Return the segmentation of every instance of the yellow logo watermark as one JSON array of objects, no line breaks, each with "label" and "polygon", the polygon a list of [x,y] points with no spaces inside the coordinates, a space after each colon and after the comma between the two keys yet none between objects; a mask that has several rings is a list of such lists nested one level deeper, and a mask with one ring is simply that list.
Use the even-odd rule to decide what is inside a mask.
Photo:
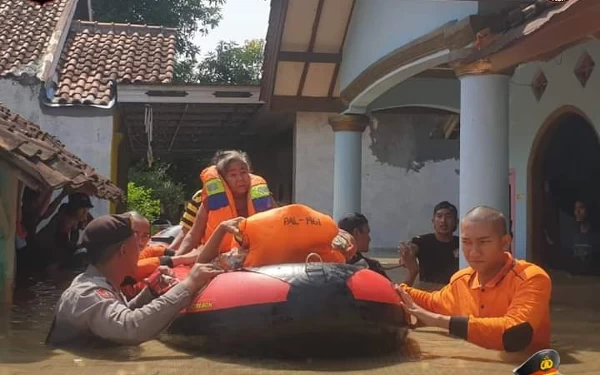
[{"label": "yellow logo watermark", "polygon": [[189,311],[199,311],[203,310],[212,309],[213,307],[213,302],[211,301],[200,301],[196,303],[195,303],[190,306]]}]

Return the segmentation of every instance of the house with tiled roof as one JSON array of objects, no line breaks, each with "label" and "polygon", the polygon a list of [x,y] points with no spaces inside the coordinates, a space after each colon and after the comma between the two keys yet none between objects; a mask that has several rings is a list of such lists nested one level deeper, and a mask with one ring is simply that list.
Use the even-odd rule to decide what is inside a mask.
[{"label": "house with tiled roof", "polygon": [[[42,5],[27,0],[5,0],[0,5],[0,101],[16,113],[37,124],[44,130],[57,137],[73,152],[102,174],[117,182],[117,154],[120,136],[116,127],[117,107],[117,83],[141,84],[163,84],[172,82],[175,57],[175,44],[176,30],[159,26],[108,24],[73,19],[76,12],[86,14],[87,3],[74,0],[55,0]],[[109,212],[108,201],[100,200],[95,203],[95,215]]]},{"label": "house with tiled roof", "polygon": [[[176,30],[159,26],[90,22],[89,0],[54,0],[42,6],[27,0],[5,0],[0,3],[0,102],[57,137],[72,151],[104,175],[108,176],[122,188],[126,188],[128,167],[131,161],[147,157],[150,161],[160,157],[180,160],[184,163],[208,157],[218,149],[234,147],[254,148],[258,166],[267,164],[269,171],[262,172],[279,181],[280,199],[288,200],[291,195],[291,172],[282,175],[270,162],[274,157],[263,155],[265,139],[284,130],[291,135],[292,127],[287,114],[268,114],[264,109],[259,86],[179,84],[173,82],[175,59]],[[284,134],[285,144],[278,143],[277,149],[286,154],[286,170],[291,170],[291,137]],[[106,201],[95,202],[96,215],[117,209]]]},{"label": "house with tiled roof", "polygon": [[15,237],[21,216],[20,205],[24,187],[44,193],[64,189],[69,192],[82,191],[100,199],[112,201],[125,201],[124,192],[107,178],[103,176],[71,152],[55,137],[43,131],[35,124],[12,111],[0,102],[0,302],[5,303],[11,300],[15,257]]},{"label": "house with tiled roof", "polygon": [[104,24],[73,19],[76,13],[81,13],[88,3],[75,0],[55,0],[42,5],[32,1],[20,0],[0,1],[0,233],[0,289],[3,299],[8,299],[14,262],[14,238],[19,215],[20,197],[25,186],[38,191],[84,191],[92,196],[94,203],[93,216],[108,213],[110,205],[125,201],[124,189],[117,187],[117,157],[119,134],[116,130],[116,83],[164,84],[172,81],[175,56],[175,29],[140,25]]},{"label": "house with tiled roof", "polygon": [[430,232],[433,205],[445,199],[459,206],[461,216],[478,203],[497,207],[509,218],[513,239],[512,251],[517,257],[535,260],[548,266],[564,251],[569,251],[568,229],[574,225],[573,203],[577,196],[600,208],[599,146],[600,116],[600,71],[594,68],[600,60],[600,0],[505,0],[501,1],[401,0],[271,0],[261,97],[270,110],[295,112],[294,199],[339,217],[354,210],[364,213],[371,222],[372,249],[395,249],[399,240],[409,240],[417,234]]},{"label": "house with tiled roof", "polygon": [[[42,5],[30,0],[2,0],[0,7],[0,120],[5,109],[16,122],[7,122],[5,132],[0,121],[0,148],[11,161],[10,168],[0,168],[0,183],[4,183],[2,173],[11,174],[11,181],[15,180],[14,171],[19,169],[20,181],[27,180],[31,186],[42,186],[47,189],[82,188],[93,192],[94,216],[125,209],[117,205],[116,190],[121,196],[126,189],[130,161],[145,158],[150,162],[159,157],[167,157],[192,166],[221,148],[255,148],[254,166],[273,183],[278,200],[288,200],[291,195],[291,121],[287,114],[269,114],[264,111],[264,104],[259,98],[260,86],[177,84],[173,82],[175,60],[176,30],[158,25],[143,25],[94,22],[89,0],[51,0]],[[11,251],[0,250],[0,273],[10,274],[12,268]],[[15,213],[18,202],[8,199],[12,206],[7,212]],[[11,186],[11,194],[18,194],[17,186]],[[36,131],[22,131],[39,125]],[[8,222],[13,222],[14,217],[7,217]],[[2,189],[4,199],[9,195]],[[273,136],[280,136],[272,143]]]}]

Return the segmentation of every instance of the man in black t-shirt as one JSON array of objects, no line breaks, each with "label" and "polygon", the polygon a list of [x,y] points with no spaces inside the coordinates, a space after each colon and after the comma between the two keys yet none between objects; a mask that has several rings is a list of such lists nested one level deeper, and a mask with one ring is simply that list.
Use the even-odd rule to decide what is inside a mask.
[{"label": "man in black t-shirt", "polygon": [[389,279],[389,278],[380,262],[362,255],[369,251],[370,237],[370,227],[367,219],[363,214],[357,213],[353,213],[345,216],[338,223],[338,227],[353,235],[357,244],[357,252],[355,256],[347,262],[350,264],[363,264],[373,271],[382,275]]},{"label": "man in black t-shirt", "polygon": [[[418,273],[420,281],[441,284],[448,284],[452,275],[459,270],[459,238],[453,234],[457,227],[457,208],[446,200],[435,205],[432,222],[435,232],[415,237],[408,243],[404,242],[400,244],[401,256],[400,263],[408,268],[410,275],[408,284],[413,284]],[[418,266],[415,261],[415,257],[418,261]]]}]

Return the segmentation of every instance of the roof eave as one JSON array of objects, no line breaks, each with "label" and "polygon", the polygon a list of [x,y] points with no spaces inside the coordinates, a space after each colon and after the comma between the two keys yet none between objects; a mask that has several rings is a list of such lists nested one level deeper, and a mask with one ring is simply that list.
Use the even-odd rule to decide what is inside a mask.
[{"label": "roof eave", "polygon": [[57,68],[63,48],[70,30],[70,28],[76,8],[76,6],[79,0],[69,0],[66,5],[64,10],[60,17],[54,30],[51,36],[47,47],[42,57],[42,65],[38,74],[38,77],[41,81],[46,82],[52,79]]},{"label": "roof eave", "polygon": [[150,84],[139,83],[133,84],[126,84],[120,83],[117,87],[117,99],[119,103],[203,103],[226,104],[265,104],[260,98],[261,90],[260,86],[241,86],[207,85],[165,84],[158,84],[154,83]]},{"label": "roof eave", "polygon": [[281,47],[283,33],[289,0],[271,0],[271,8],[269,21],[269,25],[266,38],[261,86],[260,100],[269,103],[273,94],[274,87],[277,71],[277,54]]}]

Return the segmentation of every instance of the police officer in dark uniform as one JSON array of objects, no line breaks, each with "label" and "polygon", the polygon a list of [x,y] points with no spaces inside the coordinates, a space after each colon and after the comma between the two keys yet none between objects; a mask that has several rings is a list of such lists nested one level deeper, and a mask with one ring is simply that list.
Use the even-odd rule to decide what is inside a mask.
[{"label": "police officer in dark uniform", "polygon": [[[131,214],[101,216],[89,223],[83,235],[83,245],[87,250],[90,263],[85,272],[76,277],[62,295],[57,305],[54,320],[47,339],[48,343],[55,345],[73,345],[90,338],[100,338],[117,344],[136,345],[155,338],[171,323],[181,310],[190,304],[194,295],[214,277],[222,272],[211,265],[195,264],[186,279],[174,285],[167,287],[155,277],[153,283],[128,303],[119,288],[125,277],[136,270],[138,258],[138,242],[132,227]],[[163,275],[157,275],[161,277],[169,278]]]}]

